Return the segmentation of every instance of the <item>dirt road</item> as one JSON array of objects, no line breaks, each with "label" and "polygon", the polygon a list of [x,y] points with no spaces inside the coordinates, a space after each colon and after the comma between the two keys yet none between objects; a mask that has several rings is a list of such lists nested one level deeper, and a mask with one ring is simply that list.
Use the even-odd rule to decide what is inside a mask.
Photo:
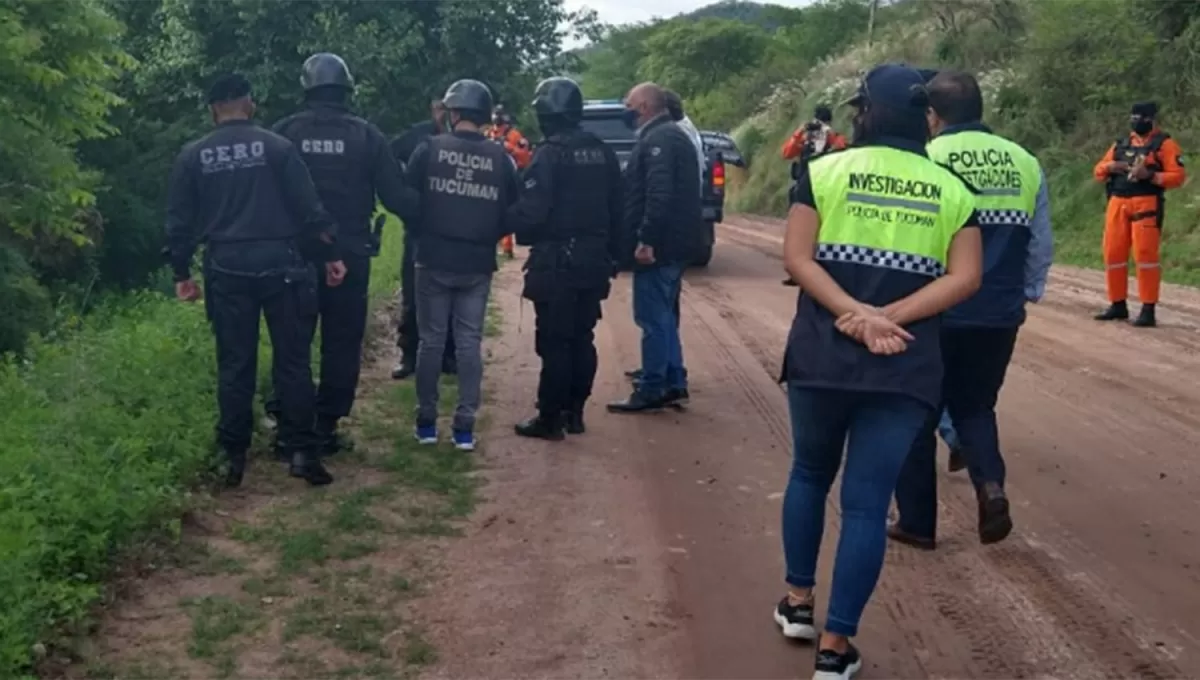
[{"label": "dirt road", "polygon": [[[607,415],[602,404],[628,390],[622,371],[639,363],[638,333],[630,318],[628,280],[619,281],[597,336],[602,365],[585,435],[560,444],[518,440],[510,425],[533,405],[537,363],[533,353],[531,309],[518,309],[516,268],[502,272],[497,288],[507,327],[490,368],[494,399],[486,458],[488,499],[465,539],[450,546],[443,589],[425,607],[442,660],[432,674],[443,677],[644,677],[785,678],[810,673],[812,651],[784,642],[767,615],[781,592],[779,513],[790,462],[788,417],[784,395],[774,379],[797,293],[781,285],[781,227],[772,221],[741,218],[719,227],[719,248],[709,271],[689,275],[684,293],[683,336],[693,396],[689,411],[637,416]],[[1007,542],[984,549],[975,539],[973,503],[967,479],[942,473],[942,544],[934,554],[891,545],[882,582],[866,615],[860,642],[868,658],[864,677],[945,677],[1168,678],[1200,675],[1200,384],[1200,295],[1172,288],[1163,295],[1162,328],[1146,331],[1092,322],[1087,317],[1102,301],[1100,276],[1064,267],[1054,272],[1046,301],[1031,310],[1001,402],[1001,422],[1017,530]],[[827,584],[838,515],[833,512],[822,560]]]}]

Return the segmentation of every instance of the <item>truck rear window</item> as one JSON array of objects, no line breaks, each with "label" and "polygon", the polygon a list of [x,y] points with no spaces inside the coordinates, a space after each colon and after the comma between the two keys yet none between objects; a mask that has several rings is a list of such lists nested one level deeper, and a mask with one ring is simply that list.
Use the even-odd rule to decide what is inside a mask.
[{"label": "truck rear window", "polygon": [[581,128],[606,141],[615,140],[622,140],[633,141],[635,137],[634,132],[628,128],[620,116],[588,118],[586,114],[581,122]]}]

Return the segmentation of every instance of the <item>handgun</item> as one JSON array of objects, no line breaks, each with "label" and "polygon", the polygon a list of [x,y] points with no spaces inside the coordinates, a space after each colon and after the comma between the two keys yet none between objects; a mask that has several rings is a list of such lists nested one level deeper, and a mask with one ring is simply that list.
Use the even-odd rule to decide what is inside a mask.
[{"label": "handgun", "polygon": [[378,256],[381,250],[382,238],[382,233],[387,220],[387,216],[381,213],[376,216],[373,222],[373,226],[370,233],[369,254],[372,257]]}]

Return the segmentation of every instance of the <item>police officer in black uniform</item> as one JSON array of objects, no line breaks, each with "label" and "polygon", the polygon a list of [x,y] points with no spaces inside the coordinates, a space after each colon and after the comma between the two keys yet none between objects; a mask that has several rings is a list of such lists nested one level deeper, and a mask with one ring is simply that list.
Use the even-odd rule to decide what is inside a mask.
[{"label": "police officer in black uniform", "polygon": [[623,196],[620,164],[614,152],[600,138],[579,128],[584,101],[579,86],[570,78],[556,77],[540,82],[533,103],[545,142],[539,145],[525,174],[521,200],[508,212],[519,244],[532,246],[527,262],[523,295],[534,303],[536,318],[535,345],[542,364],[538,390],[538,415],[515,426],[517,435],[554,440],[564,439],[564,431],[576,434],[584,432],[583,410],[591,391],[597,367],[594,328],[601,316],[601,303],[609,294],[610,282],[622,253]]},{"label": "police officer in black uniform", "polygon": [[315,53],[303,65],[300,80],[305,92],[305,109],[277,122],[271,130],[291,140],[299,149],[312,176],[322,203],[339,226],[339,245],[347,268],[346,279],[338,286],[319,285],[321,347],[320,378],[316,401],[316,432],[321,453],[333,454],[342,446],[337,430],[339,420],[350,414],[358,382],[367,317],[371,259],[379,247],[370,225],[377,194],[385,209],[409,221],[417,216],[419,195],[406,184],[385,137],[376,126],[349,112],[347,101],[355,85],[344,60],[332,53]]},{"label": "police officer in black uniform", "polygon": [[[401,275],[401,303],[400,318],[397,330],[397,342],[401,355],[392,372],[393,379],[402,380],[412,375],[415,370],[419,339],[416,316],[414,263],[415,243],[412,237],[412,230],[405,228],[403,261]],[[392,152],[398,163],[405,169],[415,150],[434,136],[446,131],[446,112],[442,100],[438,98],[431,101],[429,119],[415,124],[391,142]],[[447,328],[447,332],[442,369],[443,374],[452,375],[456,373],[456,363],[452,328]]]},{"label": "police officer in black uniform", "polygon": [[175,162],[169,181],[166,227],[169,254],[179,299],[196,300],[201,294],[190,274],[192,256],[200,243],[206,244],[203,268],[207,287],[206,308],[215,336],[218,364],[218,440],[228,457],[228,485],[240,485],[252,436],[260,316],[265,316],[276,362],[276,385],[281,401],[279,426],[291,461],[291,474],[319,486],[334,481],[321,464],[314,441],[314,397],[309,352],[310,327],[317,312],[318,271],[311,261],[321,261],[327,285],[337,286],[346,274],[336,247],[336,225],[325,212],[299,150],[290,141],[254,124],[250,82],[240,75],[232,74],[217,79],[207,96],[216,130],[184,147]]}]

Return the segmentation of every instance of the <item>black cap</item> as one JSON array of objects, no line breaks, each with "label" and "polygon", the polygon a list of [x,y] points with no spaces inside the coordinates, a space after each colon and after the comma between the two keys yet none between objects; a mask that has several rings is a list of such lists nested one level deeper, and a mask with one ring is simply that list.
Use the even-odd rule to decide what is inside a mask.
[{"label": "black cap", "polygon": [[354,88],[354,81],[344,60],[338,55],[326,52],[311,55],[303,64],[300,82],[305,91],[327,86],[338,86],[349,90]]},{"label": "black cap", "polygon": [[480,81],[471,79],[465,79],[454,82],[446,91],[442,101],[448,110],[468,110],[486,113],[491,113],[493,109],[493,97],[489,88]]},{"label": "black cap", "polygon": [[239,73],[228,73],[217,78],[210,86],[207,97],[207,103],[210,105],[238,100],[251,94],[251,85],[248,79]]},{"label": "black cap", "polygon": [[566,77],[553,77],[541,81],[536,88],[532,106],[537,116],[560,116],[566,119],[577,122],[582,119],[583,101],[581,89],[575,81]]},{"label": "black cap", "polygon": [[1149,118],[1153,118],[1157,115],[1158,109],[1157,103],[1152,101],[1134,103],[1131,109],[1131,115]]},{"label": "black cap", "polygon": [[898,110],[925,110],[928,106],[928,95],[925,89],[926,80],[920,71],[903,64],[888,63],[874,67],[863,77],[855,94],[841,104],[857,105],[865,101],[875,105]]},{"label": "black cap", "polygon": [[832,121],[832,112],[829,106],[823,104],[815,107],[813,115],[815,119],[827,123]]}]

